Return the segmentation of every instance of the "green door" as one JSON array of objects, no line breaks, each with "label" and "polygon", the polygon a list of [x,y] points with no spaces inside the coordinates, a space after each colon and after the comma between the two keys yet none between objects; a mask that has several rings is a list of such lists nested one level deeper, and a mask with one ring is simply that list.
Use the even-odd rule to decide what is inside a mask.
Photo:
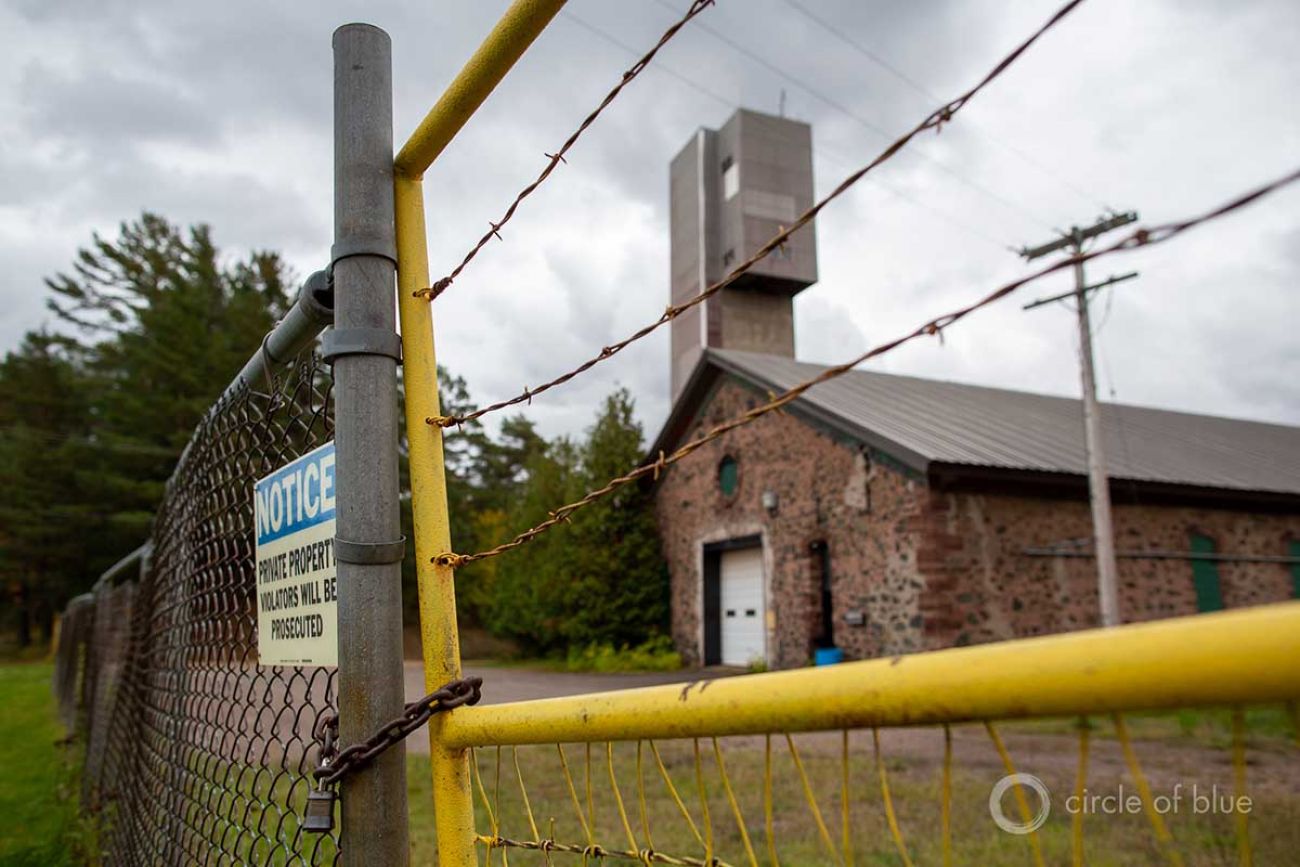
[{"label": "green door", "polygon": [[1215,542],[1208,537],[1194,533],[1190,536],[1190,547],[1193,555],[1192,564],[1192,572],[1197,601],[1197,612],[1217,611],[1224,608],[1217,562],[1213,560],[1195,558],[1197,554],[1215,554]]},{"label": "green door", "polygon": [[[1300,600],[1300,562],[1293,562],[1290,566],[1291,573],[1293,581],[1293,597]],[[1292,540],[1289,544],[1288,552],[1290,557],[1295,558],[1300,558],[1300,540]]]}]

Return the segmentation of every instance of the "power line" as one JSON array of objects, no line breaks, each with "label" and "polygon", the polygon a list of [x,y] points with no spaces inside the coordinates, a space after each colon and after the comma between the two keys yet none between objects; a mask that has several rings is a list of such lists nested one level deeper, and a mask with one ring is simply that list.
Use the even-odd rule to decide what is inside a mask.
[{"label": "power line", "polygon": [[[1005,242],[976,225],[948,212],[935,207],[879,177],[867,177],[865,182],[877,186],[916,208],[923,210],[953,226],[958,228],[995,246],[1001,251],[1009,248]],[[814,146],[814,153],[825,160],[838,165],[846,170],[852,167],[852,162],[842,157],[833,156],[821,148]]]},{"label": "power line", "polygon": [[922,132],[939,129],[954,118],[974,97],[1006,71],[1044,34],[1078,6],[1083,0],[1070,0],[1036,31],[1007,55],[975,84],[953,100],[936,108],[910,130],[888,145],[872,160],[846,177],[830,192],[815,203],[719,280],[681,304],[668,306],[659,318],[620,341],[603,347],[599,353],[576,367],[534,388],[525,388],[521,394],[461,416],[439,416],[426,418],[427,422],[444,428],[458,425],[508,407],[531,401],[536,395],[562,385],[652,333],[682,313],[704,302],[738,279],[772,252],[786,244],[792,234],[809,224],[826,206],[842,195],[875,169],[900,153]]},{"label": "power line", "polygon": [[[698,28],[734,50],[799,88],[887,141],[892,137],[884,129],[833,98],[828,96],[783,69],[761,55],[747,48],[703,22],[695,22]],[[966,177],[939,159],[923,151],[913,150],[914,155],[926,160],[956,180],[1023,217],[1050,229],[1051,223],[1039,215],[977,182]],[[676,14],[677,10],[666,0],[654,0],[660,5]]]},{"label": "power line", "polygon": [[1282,177],[1204,214],[1150,228],[1138,229],[1110,246],[1085,252],[1078,248],[1069,256],[995,289],[977,300],[949,313],[933,318],[907,333],[874,347],[843,363],[830,367],[737,416],[716,425],[668,454],[661,452],[658,457],[590,492],[580,499],[554,509],[547,519],[500,545],[472,554],[462,554],[449,551],[436,555],[432,562],[453,568],[497,556],[524,545],[545,532],[570,520],[573,513],[642,478],[657,478],[665,469],[727,433],[783,408],[814,387],[844,375],[866,361],[883,355],[922,337],[939,335],[947,328],[973,313],[1006,297],[1026,285],[1067,268],[1079,269],[1084,263],[1101,257],[1165,242],[1194,227],[1240,209],[1277,190],[1300,179],[1300,168]]},{"label": "power line", "polygon": [[[918,199],[880,178],[870,177],[866,181],[918,208],[1003,250],[1008,246],[1002,241],[976,225]],[[651,68],[674,79],[680,83],[732,110],[740,107],[737,101],[721,95],[661,60]],[[561,11],[561,15],[596,36],[628,53],[636,55],[638,50],[604,30],[592,24],[566,8]],[[824,147],[814,144],[813,151],[818,158],[837,165],[844,170],[852,170],[853,162],[827,152]]]},{"label": "power line", "polygon": [[[798,0],[781,0],[787,5],[825,30],[874,64],[883,69],[917,93],[929,100],[939,99],[931,91],[891,63],[809,9]],[[966,127],[977,133],[1056,181],[1090,203],[1099,205],[1106,211],[1114,210],[1108,204],[1028,153],[982,128],[976,121],[968,120]]]}]

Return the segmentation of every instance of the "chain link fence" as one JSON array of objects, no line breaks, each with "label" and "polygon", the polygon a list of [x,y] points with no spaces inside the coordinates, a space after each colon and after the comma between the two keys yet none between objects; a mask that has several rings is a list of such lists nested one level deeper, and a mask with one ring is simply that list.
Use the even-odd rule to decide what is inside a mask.
[{"label": "chain link fence", "polygon": [[209,410],[180,459],[155,519],[152,537],[133,569],[116,568],[67,610],[58,646],[55,689],[63,718],[86,744],[82,804],[98,820],[104,864],[333,864],[339,852],[338,835],[305,833],[302,817],[320,749],[313,736],[321,719],[337,711],[335,669],[257,665],[253,490],[255,480],[333,438],[332,374],[318,356],[306,354],[279,378],[230,392]]}]

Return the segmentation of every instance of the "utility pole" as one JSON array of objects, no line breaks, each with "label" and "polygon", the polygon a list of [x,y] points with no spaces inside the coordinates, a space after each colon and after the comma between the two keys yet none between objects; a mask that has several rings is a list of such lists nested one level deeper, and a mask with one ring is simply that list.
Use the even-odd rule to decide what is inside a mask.
[{"label": "utility pole", "polygon": [[[1103,626],[1117,626],[1120,622],[1117,570],[1112,516],[1099,405],[1097,401],[1088,302],[1089,292],[1138,276],[1134,272],[1091,286],[1086,284],[1083,262],[1074,263],[1075,288],[1073,292],[1039,300],[1024,306],[1026,310],[1074,295],[1079,335],[1086,452],[1098,579],[1100,612]],[[1054,241],[1032,248],[1023,248],[1019,254],[1028,261],[1067,248],[1074,257],[1082,254],[1085,242],[1138,220],[1135,211],[1104,217],[1088,228],[1072,227],[1070,232]]]}]

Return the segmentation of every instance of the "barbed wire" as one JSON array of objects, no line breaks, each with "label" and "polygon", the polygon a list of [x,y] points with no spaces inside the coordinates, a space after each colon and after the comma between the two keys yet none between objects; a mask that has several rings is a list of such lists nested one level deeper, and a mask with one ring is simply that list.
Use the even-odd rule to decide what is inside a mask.
[{"label": "barbed wire", "polygon": [[[864,129],[886,141],[891,135],[879,124],[844,102],[830,96],[772,60],[770,53],[757,51],[749,48],[728,34],[702,22],[699,29],[726,47],[808,94],[819,102],[853,121]],[[912,157],[926,162],[958,183],[985,197],[1007,211],[1049,230],[1052,226],[1051,221],[1029,209],[1022,204],[967,176],[943,159],[918,149],[909,152]],[[663,8],[674,10],[669,0],[654,0]]]},{"label": "barbed wire", "polygon": [[715,857],[710,861],[692,856],[677,856],[647,848],[638,850],[607,849],[596,844],[567,844],[550,839],[532,840],[517,840],[505,837],[478,834],[475,839],[490,850],[498,848],[513,848],[544,853],[559,852],[597,859],[613,858],[634,861],[644,865],[659,863],[682,867],[732,867],[728,863]]},{"label": "barbed wire", "polygon": [[[921,199],[876,176],[867,181],[875,184],[888,193],[899,198],[912,206],[926,211],[960,229],[994,245],[1000,250],[1008,250],[1008,244],[974,224],[925,202]],[[694,91],[734,111],[741,107],[735,99],[725,97],[703,84],[697,79],[683,74],[661,59],[652,67],[652,71],[668,76]],[[636,56],[638,51],[611,34],[587,21],[567,8],[560,12],[562,17],[607,42],[617,48]],[[814,143],[813,153],[816,158],[839,166],[838,171],[851,170],[854,163],[826,150],[823,144]]]},{"label": "barbed wire", "polygon": [[428,287],[416,290],[412,295],[433,301],[447,289],[492,238],[501,239],[500,231],[512,218],[523,201],[545,182],[560,163],[566,162],[565,155],[608,106],[617,98],[621,91],[649,65],[657,53],[691,20],[706,8],[714,4],[715,0],[693,0],[685,14],[664,32],[657,43],[623,74],[620,80],[607,94],[598,106],[588,115],[555,153],[545,155],[549,160],[536,179],[521,190],[498,221],[490,223],[490,228],[480,238],[451,272]]},{"label": "barbed wire", "polygon": [[484,551],[468,555],[448,552],[435,556],[432,562],[454,568],[477,561],[494,557],[525,544],[558,524],[568,521],[573,513],[630,483],[647,476],[659,477],[663,470],[728,432],[784,407],[815,386],[841,376],[867,360],[884,354],[921,337],[940,335],[943,330],[971,314],[1048,275],[1100,257],[1164,242],[1193,227],[1230,213],[1300,179],[1300,168],[1274,181],[1201,215],[1148,228],[1140,228],[1113,244],[1062,259],[1037,271],[999,287],[973,303],[932,319],[907,334],[876,346],[848,361],[831,367],[738,416],[715,426],[670,454],[661,451],[657,459],[642,465],[584,496],[549,513],[548,519],[521,533],[510,541]]},{"label": "barbed wire", "polygon": [[1084,0],[1070,0],[1039,28],[1007,55],[976,84],[955,99],[936,109],[909,131],[889,145],[867,164],[846,177],[828,194],[805,211],[789,227],[784,227],[753,254],[734,268],[724,277],[682,304],[668,306],[658,320],[643,327],[622,341],[603,347],[600,353],[567,372],[533,389],[525,388],[521,394],[463,415],[447,415],[426,417],[426,423],[446,428],[472,421],[490,413],[533,400],[535,396],[565,383],[652,333],[684,312],[702,303],[738,279],[775,250],[784,246],[791,235],[811,222],[819,212],[849,189],[870,172],[896,155],[917,136],[928,129],[939,130],[977,94],[1003,73],[1032,45]]},{"label": "barbed wire", "polygon": [[[837,25],[811,10],[800,0],[783,0],[784,3],[863,57],[889,74],[926,99],[934,100],[938,98],[931,89],[926,87],[899,68],[848,34],[845,28]],[[969,127],[980,135],[1067,188],[1080,197],[1098,206],[1106,213],[1117,210],[1104,200],[1019,147],[983,129],[972,121]]]}]

